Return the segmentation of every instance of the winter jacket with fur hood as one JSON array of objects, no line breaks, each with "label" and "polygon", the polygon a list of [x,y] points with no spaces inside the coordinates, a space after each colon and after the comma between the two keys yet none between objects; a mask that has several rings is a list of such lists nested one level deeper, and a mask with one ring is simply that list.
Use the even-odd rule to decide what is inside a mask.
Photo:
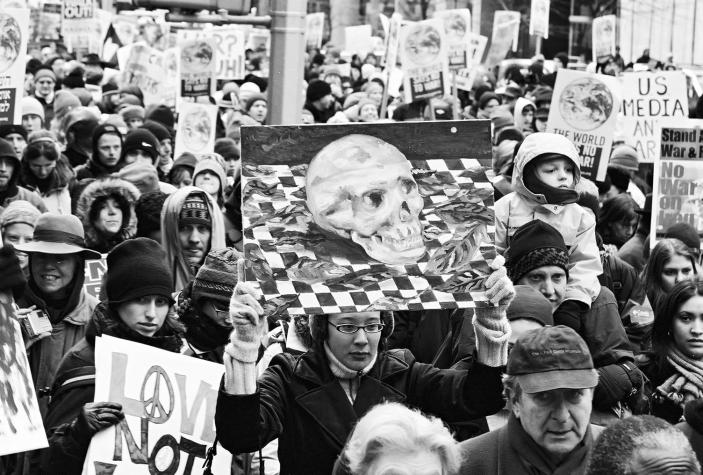
[{"label": "winter jacket with fur hood", "polygon": [[[116,178],[105,178],[91,183],[83,190],[76,204],[76,214],[81,220],[85,233],[86,246],[91,249],[103,253],[107,253],[117,244],[134,236],[136,232],[137,218],[133,207],[140,195],[139,190],[132,184],[124,180]],[[122,212],[122,224],[119,231],[114,235],[109,237],[95,227],[95,221],[99,212],[99,208],[108,197],[116,200]]]},{"label": "winter jacket with fur hood", "polygon": [[569,250],[569,278],[565,300],[577,300],[590,306],[600,292],[598,277],[603,271],[595,235],[595,219],[592,213],[576,203],[561,205],[548,204],[544,195],[534,193],[528,190],[523,180],[523,171],[528,163],[544,153],[560,153],[572,161],[574,166],[574,183],[578,182],[580,178],[579,158],[575,147],[568,139],[561,135],[548,133],[536,133],[528,136],[521,146],[515,159],[515,166],[513,174],[513,192],[498,200],[495,205],[496,223],[496,247],[501,254],[509,247],[510,238],[519,227],[536,219],[546,222],[560,231]]}]

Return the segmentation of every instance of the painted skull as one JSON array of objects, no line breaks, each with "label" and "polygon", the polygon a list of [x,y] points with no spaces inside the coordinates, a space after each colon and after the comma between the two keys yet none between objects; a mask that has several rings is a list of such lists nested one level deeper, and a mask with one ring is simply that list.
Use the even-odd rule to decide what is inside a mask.
[{"label": "painted skull", "polygon": [[327,231],[351,240],[361,246],[370,257],[386,264],[404,264],[415,263],[424,255],[425,251],[419,214],[423,207],[423,200],[411,172],[411,164],[397,148],[377,138],[366,135],[352,134],[332,142],[323,148],[310,162],[306,176],[307,205],[316,224]]}]

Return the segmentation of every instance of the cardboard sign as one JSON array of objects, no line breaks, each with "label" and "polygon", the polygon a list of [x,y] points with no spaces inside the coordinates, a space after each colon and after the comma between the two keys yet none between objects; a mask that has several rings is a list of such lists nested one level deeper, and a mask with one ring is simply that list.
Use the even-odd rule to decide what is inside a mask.
[{"label": "cardboard sign", "polygon": [[324,12],[317,12],[315,13],[307,14],[305,20],[306,20],[305,33],[306,50],[321,48],[322,44],[324,28],[325,18]]},{"label": "cardboard sign", "polygon": [[177,131],[174,152],[174,156],[179,156],[186,151],[196,155],[206,153],[212,153],[214,149],[217,110],[217,106],[209,104],[202,104],[182,101],[179,106],[179,119],[177,123]]},{"label": "cardboard sign", "polygon": [[[490,121],[440,121],[425,122],[263,127],[242,127],[243,226],[246,280],[259,282],[270,312],[297,314],[318,314],[390,309],[426,309],[474,307],[484,301],[483,280],[489,271],[487,262],[495,258],[493,191],[484,169],[491,163]],[[432,137],[433,147],[426,147],[427,137]]]},{"label": "cardboard sign", "polygon": [[471,91],[478,71],[477,67],[481,62],[484,53],[488,37],[472,33],[471,36],[468,56],[469,66],[468,68],[459,70],[456,74],[455,80],[457,88],[462,90]]},{"label": "cardboard sign", "polygon": [[101,259],[91,259],[85,261],[84,275],[85,275],[83,287],[88,294],[100,300],[100,295],[103,277],[107,270],[107,264],[106,260],[107,254],[104,254]]},{"label": "cardboard sign", "polygon": [[594,19],[592,26],[592,50],[593,58],[601,62],[609,56],[615,54],[616,38],[616,22],[617,20],[615,15],[606,15]]},{"label": "cardboard sign", "polygon": [[20,102],[24,91],[24,75],[27,51],[29,24],[29,9],[14,9],[8,8],[0,11],[0,27],[3,37],[0,59],[0,125],[9,123],[20,124],[22,114]]},{"label": "cardboard sign", "polygon": [[96,6],[94,0],[63,0],[61,32],[69,52],[75,52],[81,55],[89,53],[100,53],[102,42],[100,27],[100,22],[96,20]]},{"label": "cardboard sign", "polygon": [[674,224],[682,222],[687,223],[694,227],[699,234],[703,234],[703,120],[677,119],[660,119],[661,137],[661,157],[654,167],[653,198],[651,229],[651,247],[664,236],[666,230]]},{"label": "cardboard sign", "polygon": [[529,34],[542,37],[546,39],[548,38],[549,28],[550,0],[532,0],[530,15]]},{"label": "cardboard sign", "polygon": [[621,94],[619,81],[615,77],[565,69],[559,69],[557,76],[547,124],[547,131],[562,134],[568,138],[575,144],[581,159],[581,172],[584,176],[593,180],[604,180],[612,146],[612,141],[619,108]]},{"label": "cardboard sign", "polygon": [[371,25],[365,24],[363,25],[349,26],[345,28],[345,50],[351,53],[355,53],[359,55],[363,58],[373,49],[372,34]]},{"label": "cardboard sign", "polygon": [[215,90],[215,79],[217,64],[217,55],[216,46],[212,34],[204,31],[180,30],[178,34],[178,46],[180,50],[179,63],[179,74],[180,82],[179,97],[205,97],[212,96]]},{"label": "cardboard sign", "polygon": [[485,62],[485,66],[489,71],[499,64],[506,56],[511,47],[515,43],[516,31],[519,31],[519,12],[503,12],[506,13],[518,13],[517,18],[516,16],[498,15],[499,11],[496,11],[495,14],[490,47]]},{"label": "cardboard sign", "polygon": [[389,24],[389,29],[387,37],[386,54],[384,62],[385,68],[391,70],[396,66],[398,57],[399,39],[401,24],[400,15],[392,15]]},{"label": "cardboard sign", "polygon": [[16,319],[11,295],[0,291],[0,347],[2,351],[0,358],[0,456],[48,447],[48,444],[34,388],[33,380],[19,323]]},{"label": "cardboard sign", "polygon": [[627,143],[635,148],[643,162],[654,162],[659,158],[661,147],[660,143],[661,133],[658,124],[660,119],[675,118],[680,118],[684,119],[688,117],[688,105],[686,75],[680,71],[668,71],[651,73],[629,73],[621,76],[623,97],[619,117],[618,130]]},{"label": "cardboard sign", "polygon": [[440,97],[449,93],[448,79],[449,73],[447,57],[447,44],[445,36],[443,23],[437,19],[432,19],[405,25],[400,32],[400,54],[404,76],[403,80],[405,99],[407,103],[423,99],[428,99],[432,97]]},{"label": "cardboard sign", "polygon": [[502,10],[497,10],[494,15],[493,32],[493,40],[497,35],[504,36],[500,29],[504,25],[509,25],[512,36],[511,37],[511,45],[513,53],[517,51],[519,36],[520,21],[521,17],[520,12],[516,11]]},{"label": "cardboard sign", "polygon": [[456,9],[437,12],[435,16],[443,22],[445,31],[445,35],[447,42],[448,64],[450,71],[455,72],[461,69],[466,69],[469,65],[469,51],[471,47],[471,13],[469,9]]},{"label": "cardboard sign", "polygon": [[33,39],[35,42],[46,41],[58,41],[60,37],[61,21],[62,15],[61,11],[62,7],[61,1],[57,0],[45,0],[40,3],[40,7],[37,12],[36,19],[33,30]]},{"label": "cardboard sign", "polygon": [[[110,401],[122,404],[125,418],[118,424],[103,430],[92,438],[83,468],[83,475],[103,474],[132,475],[159,473],[188,474],[197,472],[215,438],[214,416],[219,386],[224,370],[222,365],[109,336],[95,338],[95,401]],[[231,454],[219,446],[213,464],[213,473],[229,473]]]},{"label": "cardboard sign", "polygon": [[217,50],[216,59],[217,57],[216,76],[218,80],[228,80],[242,79],[246,75],[245,64],[245,52],[246,30],[237,26],[224,26],[212,29],[212,35]]},{"label": "cardboard sign", "polygon": [[165,74],[164,53],[143,43],[138,43],[120,49],[118,52],[118,58],[125,57],[125,61],[120,61],[120,67],[122,71],[121,82],[124,85],[135,85],[139,87],[144,95],[144,100],[146,104],[159,104],[163,102],[163,93],[162,84],[167,77]]}]

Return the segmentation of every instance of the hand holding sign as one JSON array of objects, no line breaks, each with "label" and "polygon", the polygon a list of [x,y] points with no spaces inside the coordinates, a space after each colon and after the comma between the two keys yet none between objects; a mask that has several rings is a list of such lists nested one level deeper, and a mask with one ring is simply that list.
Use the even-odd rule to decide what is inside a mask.
[{"label": "hand holding sign", "polygon": [[100,431],[117,423],[124,418],[121,404],[110,402],[94,402],[85,404],[77,418],[75,426],[77,432],[89,438]]},{"label": "hand holding sign", "polygon": [[258,301],[262,296],[262,292],[251,284],[243,281],[243,273],[244,263],[242,258],[238,264],[239,280],[235,287],[230,303],[230,315],[234,329],[230,336],[230,343],[225,350],[231,358],[243,363],[255,363],[258,356],[258,350],[263,336],[266,332],[266,319],[263,308]]}]

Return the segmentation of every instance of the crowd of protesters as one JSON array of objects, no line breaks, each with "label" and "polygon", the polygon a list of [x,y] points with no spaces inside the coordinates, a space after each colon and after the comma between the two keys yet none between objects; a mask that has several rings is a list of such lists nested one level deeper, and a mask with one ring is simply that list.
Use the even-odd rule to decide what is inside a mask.
[{"label": "crowd of protesters", "polygon": [[[38,309],[48,318],[52,331],[23,336],[50,448],[0,457],[0,474],[80,474],[92,435],[124,418],[121,405],[111,401],[94,402],[95,338],[104,334],[222,364],[223,374],[214,421],[221,446],[235,454],[238,467],[270,474],[444,474],[467,473],[528,474],[699,473],[703,454],[703,279],[698,279],[702,248],[697,230],[687,223],[675,224],[650,251],[652,173],[624,137],[616,137],[605,180],[593,183],[581,175],[577,148],[566,137],[545,132],[555,77],[569,60],[563,53],[554,57],[555,72],[546,71],[543,57],[536,57],[526,73],[513,66],[497,79],[491,71],[479,76],[471,92],[408,104],[389,93],[379,58],[372,54],[345,61],[335,47],[306,55],[305,96],[300,124],[475,119],[491,120],[494,164],[486,171],[495,188],[496,247],[506,260],[496,259],[484,286],[491,305],[473,310],[383,311],[295,317],[274,321],[264,312],[259,288],[237,280],[242,263],[240,127],[268,123],[267,79],[259,68],[266,61],[251,53],[245,80],[222,83],[211,101],[219,107],[215,148],[207,155],[173,154],[178,117],[169,106],[145,103],[141,89],[104,77],[105,63],[93,54],[78,60],[50,48],[27,63],[21,123],[0,125],[0,290],[14,294],[19,319]],[[106,254],[107,269],[99,300],[85,291],[84,263]],[[608,75],[630,68],[618,55],[593,68]],[[691,117],[703,117],[703,105],[691,110]]]}]

